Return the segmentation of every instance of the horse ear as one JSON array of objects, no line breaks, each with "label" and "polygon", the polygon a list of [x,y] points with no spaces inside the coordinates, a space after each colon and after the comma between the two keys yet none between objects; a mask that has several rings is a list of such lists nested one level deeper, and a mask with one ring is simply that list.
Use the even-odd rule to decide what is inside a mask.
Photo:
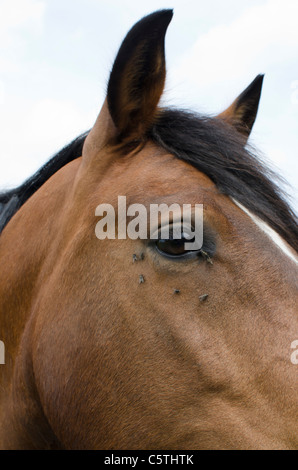
[{"label": "horse ear", "polygon": [[258,75],[254,80],[236,99],[231,105],[231,106],[216,117],[222,119],[236,128],[238,132],[244,135],[247,139],[249,136],[256,118],[260,99],[264,75]]},{"label": "horse ear", "polygon": [[165,65],[164,40],[167,28],[173,16],[173,10],[161,10],[143,18],[129,31],[121,46],[113,66],[108,85],[107,101],[109,111],[120,138],[129,139],[136,139],[142,137],[153,123],[158,103],[163,92],[166,74]]}]

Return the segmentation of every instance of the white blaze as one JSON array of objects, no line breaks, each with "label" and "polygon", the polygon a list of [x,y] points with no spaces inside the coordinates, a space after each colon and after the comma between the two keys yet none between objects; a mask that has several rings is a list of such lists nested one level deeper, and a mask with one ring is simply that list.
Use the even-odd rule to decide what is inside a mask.
[{"label": "white blaze", "polygon": [[245,207],[233,198],[231,198],[236,205],[251,218],[252,221],[272,240],[277,247],[293,261],[298,265],[298,257],[294,252],[278,233],[271,228],[268,224],[263,221],[257,216],[252,213]]}]

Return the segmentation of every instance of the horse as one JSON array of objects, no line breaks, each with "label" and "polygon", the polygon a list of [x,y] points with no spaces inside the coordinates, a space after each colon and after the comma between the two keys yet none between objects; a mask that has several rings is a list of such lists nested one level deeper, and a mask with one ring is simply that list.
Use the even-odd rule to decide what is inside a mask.
[{"label": "horse", "polygon": [[[1,194],[0,279],[0,338],[5,346],[5,365],[1,365],[0,412],[0,448],[5,449],[85,449],[121,450],[184,449],[213,450],[298,449],[297,421],[298,415],[297,366],[291,362],[291,344],[298,339],[297,290],[297,219],[273,174],[249,146],[248,139],[257,115],[263,80],[261,74],[236,98],[229,108],[217,115],[207,116],[191,111],[159,106],[166,80],[165,35],[173,15],[173,10],[160,10],[141,19],[127,34],[118,52],[109,78],[106,97],[94,126],[56,155],[31,178],[18,188]],[[203,204],[203,244],[199,250],[185,250],[185,233],[179,241],[170,236],[166,239],[96,238],[96,206],[107,203],[116,208],[118,195],[126,196],[127,204],[140,203],[149,210],[151,204]]]}]

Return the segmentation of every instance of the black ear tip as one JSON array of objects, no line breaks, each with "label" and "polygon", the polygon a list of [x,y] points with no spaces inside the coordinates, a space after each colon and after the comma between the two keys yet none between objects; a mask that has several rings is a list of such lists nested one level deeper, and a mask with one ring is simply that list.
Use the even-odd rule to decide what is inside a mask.
[{"label": "black ear tip", "polygon": [[119,53],[126,49],[133,49],[135,44],[142,40],[146,39],[148,40],[154,36],[157,40],[163,40],[170,22],[171,22],[173,15],[173,9],[165,9],[156,11],[144,17],[137,22],[130,30],[127,34],[125,38],[119,51]]},{"label": "black ear tip", "polygon": [[250,86],[253,88],[261,90],[263,83],[265,74],[258,74],[251,84]]},{"label": "black ear tip", "polygon": [[264,78],[264,74],[260,74],[255,77],[255,78],[241,94],[238,98],[238,105],[243,105],[241,104],[246,103],[249,99],[253,101],[259,101],[262,89],[263,82]]},{"label": "black ear tip", "polygon": [[149,25],[152,24],[159,25],[162,27],[167,28],[173,17],[174,12],[173,9],[162,9],[164,10],[159,10],[152,13],[146,16],[142,19],[140,20],[139,24],[145,24]]},{"label": "black ear tip", "polygon": [[259,74],[258,76],[257,74],[256,80],[262,84],[264,80],[265,74]]},{"label": "black ear tip", "polygon": [[174,9],[165,9],[163,10],[160,11],[166,16],[164,17],[167,17],[170,23],[171,19],[172,20],[174,13]]},{"label": "black ear tip", "polygon": [[174,10],[172,9],[161,9],[163,10],[158,10],[144,17],[144,19],[146,18],[148,19],[153,18],[159,18],[157,17],[168,19],[170,22],[173,16],[174,12]]}]

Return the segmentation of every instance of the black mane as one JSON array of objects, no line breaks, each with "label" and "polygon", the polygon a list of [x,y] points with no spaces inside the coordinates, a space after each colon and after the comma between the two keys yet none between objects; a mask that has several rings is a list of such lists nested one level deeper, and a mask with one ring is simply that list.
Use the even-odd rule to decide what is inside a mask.
[{"label": "black mane", "polygon": [[67,145],[47,162],[44,166],[17,188],[0,193],[0,233],[12,217],[25,202],[55,173],[68,163],[81,156],[82,152],[83,144],[88,133],[88,132],[81,135]]},{"label": "black mane", "polygon": [[[205,117],[181,110],[164,109],[160,113],[157,121],[149,133],[148,137],[178,158],[187,162],[209,177],[216,185],[220,192],[232,197],[264,221],[298,252],[298,232],[297,217],[286,201],[286,196],[277,184],[283,180],[265,166],[244,144],[243,137],[230,126],[217,119]],[[88,132],[76,139],[64,148],[56,155],[33,176],[16,189],[0,194],[0,233],[10,219],[31,195],[37,191],[51,176],[69,162],[81,156],[83,144]]]}]

